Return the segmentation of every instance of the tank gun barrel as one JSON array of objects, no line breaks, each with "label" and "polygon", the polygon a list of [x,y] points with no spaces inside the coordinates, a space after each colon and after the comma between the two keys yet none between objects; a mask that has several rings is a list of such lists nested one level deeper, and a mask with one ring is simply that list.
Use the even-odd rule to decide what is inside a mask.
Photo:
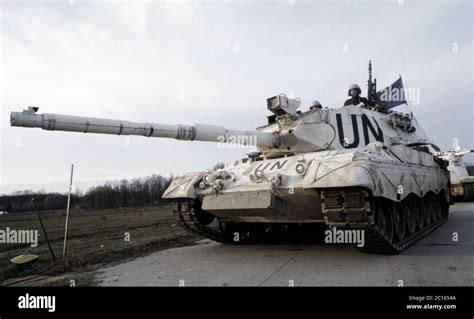
[{"label": "tank gun barrel", "polygon": [[244,145],[253,145],[261,147],[269,147],[276,146],[279,142],[279,137],[277,133],[262,132],[254,130],[229,130],[222,126],[201,124],[181,125],[150,123],[142,123],[120,120],[87,117],[45,113],[41,114],[37,113],[38,108],[34,107],[30,107],[22,112],[11,112],[10,121],[11,126],[23,127],[40,128],[46,130],[119,135],[136,135],[148,137],[173,138],[180,140],[186,140],[205,141],[223,143],[232,143]]}]

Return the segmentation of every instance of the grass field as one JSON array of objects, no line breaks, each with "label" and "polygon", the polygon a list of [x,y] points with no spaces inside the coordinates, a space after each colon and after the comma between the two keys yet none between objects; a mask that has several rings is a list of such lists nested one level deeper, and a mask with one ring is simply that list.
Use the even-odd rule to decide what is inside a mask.
[{"label": "grass field", "polygon": [[[38,230],[39,234],[38,246],[33,248],[30,244],[0,244],[0,284],[7,285],[71,285],[71,277],[77,286],[93,284],[92,279],[87,277],[88,272],[102,267],[106,264],[121,261],[163,249],[193,244],[203,238],[186,231],[174,223],[171,204],[163,204],[158,206],[97,210],[90,210],[74,209],[70,211],[67,261],[63,260],[62,255],[65,220],[65,211],[44,211],[40,212],[42,218],[57,261],[53,260],[47,246],[38,218],[34,212],[20,213],[14,213],[0,216],[0,230],[4,230],[8,227],[13,230],[27,229],[32,230]],[[11,257],[28,253],[39,255],[39,259],[26,266],[13,265],[10,261]]]}]

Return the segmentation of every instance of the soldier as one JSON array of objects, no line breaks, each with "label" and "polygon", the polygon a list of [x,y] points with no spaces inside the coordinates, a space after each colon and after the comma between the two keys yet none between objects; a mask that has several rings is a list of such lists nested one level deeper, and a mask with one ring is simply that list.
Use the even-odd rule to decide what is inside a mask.
[{"label": "soldier", "polygon": [[353,105],[358,105],[363,102],[364,106],[366,106],[370,105],[369,101],[365,98],[364,97],[360,97],[361,91],[360,87],[356,84],[351,84],[348,91],[348,96],[351,96],[351,98],[346,100],[344,104],[344,106]]},{"label": "soldier", "polygon": [[313,100],[311,103],[311,104],[309,109],[311,110],[318,109],[322,109],[322,107],[321,103],[317,100]]}]

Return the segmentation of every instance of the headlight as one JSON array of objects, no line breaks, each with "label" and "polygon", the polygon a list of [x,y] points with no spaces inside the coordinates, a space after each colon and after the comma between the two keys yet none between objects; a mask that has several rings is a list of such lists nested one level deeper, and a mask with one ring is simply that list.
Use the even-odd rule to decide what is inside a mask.
[{"label": "headlight", "polygon": [[203,182],[208,185],[211,185],[213,183],[214,179],[211,175],[210,177],[210,174],[207,174],[203,176]]},{"label": "headlight", "polygon": [[303,175],[306,171],[306,166],[304,164],[300,163],[296,165],[296,172],[301,175]]}]

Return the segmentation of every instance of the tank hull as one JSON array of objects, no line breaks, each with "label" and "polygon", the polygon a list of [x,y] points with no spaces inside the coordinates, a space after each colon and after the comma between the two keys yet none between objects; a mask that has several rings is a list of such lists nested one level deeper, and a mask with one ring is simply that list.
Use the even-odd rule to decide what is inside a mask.
[{"label": "tank hull", "polygon": [[464,177],[458,180],[456,184],[452,184],[451,187],[451,193],[453,197],[454,201],[458,202],[463,201],[467,202],[474,201],[474,177],[468,176],[470,177]]},{"label": "tank hull", "polygon": [[[275,159],[231,163],[218,172],[203,172],[186,175],[175,179],[163,197],[179,201],[178,219],[182,225],[191,230],[201,232],[211,238],[233,243],[233,235],[238,234],[239,243],[245,242],[243,233],[250,234],[250,227],[259,239],[263,233],[274,227],[279,229],[284,225],[321,224],[338,229],[357,229],[366,231],[368,240],[366,250],[382,253],[398,253],[440,225],[448,218],[449,172],[437,164],[431,154],[401,145],[385,148],[369,144],[364,150],[348,151],[326,151]],[[212,229],[212,235],[206,234],[210,226],[200,223],[199,216],[207,216],[221,227]],[[380,231],[380,217],[384,214],[381,210],[387,212],[391,230]],[[410,215],[403,219],[403,233],[395,231],[399,216]],[[218,188],[205,184],[206,180],[221,180]],[[423,220],[417,226],[416,218]],[[211,178],[212,174],[217,174],[219,178]],[[247,239],[251,241],[255,239],[248,235]],[[225,230],[223,224],[232,230]]]}]

